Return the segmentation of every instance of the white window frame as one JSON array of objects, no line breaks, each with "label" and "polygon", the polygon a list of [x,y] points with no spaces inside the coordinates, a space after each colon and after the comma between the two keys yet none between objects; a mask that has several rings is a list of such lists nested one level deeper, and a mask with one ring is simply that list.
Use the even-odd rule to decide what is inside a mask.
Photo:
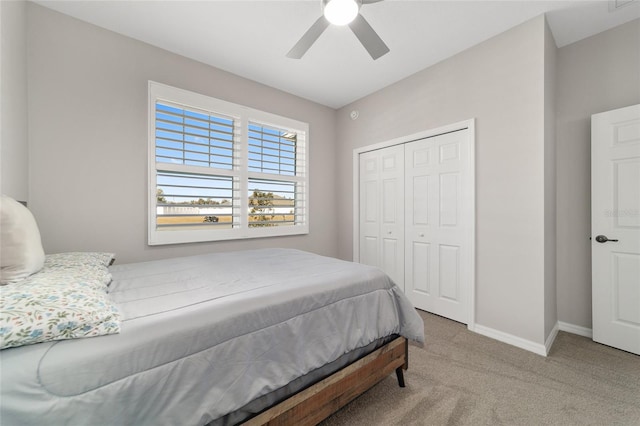
[{"label": "white window frame", "polygon": [[[308,157],[309,125],[306,123],[196,93],[155,82],[149,80],[148,88],[148,245],[157,245],[243,239],[267,237],[309,234],[309,161]],[[233,194],[240,201],[240,208],[234,220],[234,227],[230,229],[213,229],[157,230],[157,170],[202,173],[202,167],[164,163],[156,163],[156,105],[157,101],[183,105],[187,109],[198,109],[233,118],[235,123],[234,128],[234,170],[215,169],[215,174],[222,176],[234,176],[239,179],[239,194]],[[249,178],[257,178],[288,181],[295,181],[302,189],[302,198],[295,200],[301,212],[295,225],[263,227],[250,227],[248,222],[249,202]],[[302,159],[301,167],[297,167],[296,176],[248,172],[248,126],[250,122],[296,132],[298,139],[296,145],[296,156]]]}]

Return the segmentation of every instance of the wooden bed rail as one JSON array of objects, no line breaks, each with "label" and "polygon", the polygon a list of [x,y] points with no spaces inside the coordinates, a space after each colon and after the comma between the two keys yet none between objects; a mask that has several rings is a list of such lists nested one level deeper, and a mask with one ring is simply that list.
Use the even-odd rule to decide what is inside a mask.
[{"label": "wooden bed rail", "polygon": [[408,369],[408,340],[403,337],[399,337],[357,361],[347,366],[328,377],[268,409],[243,424],[247,426],[270,425],[315,425],[323,420],[372,387],[394,371],[397,375],[399,386],[404,387],[403,369]]}]

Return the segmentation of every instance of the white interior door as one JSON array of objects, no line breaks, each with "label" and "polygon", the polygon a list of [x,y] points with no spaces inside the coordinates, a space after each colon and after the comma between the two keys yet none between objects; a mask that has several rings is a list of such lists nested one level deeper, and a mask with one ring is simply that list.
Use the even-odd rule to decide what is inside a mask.
[{"label": "white interior door", "polygon": [[635,353],[640,355],[640,104],[592,116],[592,287],[593,306],[593,340],[611,346]]},{"label": "white interior door", "polygon": [[359,204],[360,208],[360,262],[380,268],[387,273],[398,286],[404,290],[404,215],[403,211],[404,181],[404,146],[399,145],[360,154]]},{"label": "white interior door", "polygon": [[469,324],[472,277],[472,259],[473,181],[471,165],[469,129],[410,142],[405,145],[405,256],[405,280],[406,294],[416,307],[463,323]]}]

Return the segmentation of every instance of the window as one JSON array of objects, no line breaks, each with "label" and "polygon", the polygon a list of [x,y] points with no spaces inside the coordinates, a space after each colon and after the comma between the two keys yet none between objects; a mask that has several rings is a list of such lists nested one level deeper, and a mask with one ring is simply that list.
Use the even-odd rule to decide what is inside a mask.
[{"label": "window", "polygon": [[149,244],[153,245],[290,235],[308,233],[308,177],[307,164],[308,124],[153,82],[149,83]]}]

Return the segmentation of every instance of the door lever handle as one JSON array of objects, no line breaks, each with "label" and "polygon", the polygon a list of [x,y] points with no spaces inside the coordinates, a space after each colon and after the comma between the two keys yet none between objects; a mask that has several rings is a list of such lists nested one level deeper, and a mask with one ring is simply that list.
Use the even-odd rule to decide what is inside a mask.
[{"label": "door lever handle", "polygon": [[595,237],[596,241],[600,243],[611,242],[618,242],[618,239],[609,239],[607,236],[603,235],[599,235]]}]

